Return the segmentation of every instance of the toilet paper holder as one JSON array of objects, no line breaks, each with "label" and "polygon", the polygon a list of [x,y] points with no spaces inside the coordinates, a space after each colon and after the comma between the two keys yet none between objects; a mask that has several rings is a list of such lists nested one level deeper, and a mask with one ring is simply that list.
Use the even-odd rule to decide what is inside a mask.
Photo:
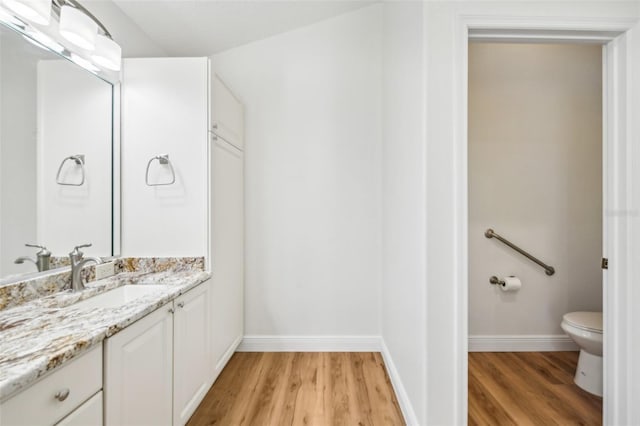
[{"label": "toilet paper holder", "polygon": [[497,276],[491,276],[489,280],[489,281],[491,284],[495,284],[503,286],[505,285],[505,283],[502,279],[501,281]]},{"label": "toilet paper holder", "polygon": [[522,284],[519,278],[513,275],[509,276],[500,279],[496,276],[492,276],[489,280],[491,284],[498,285],[500,289],[504,292],[516,292],[520,290],[522,286]]}]

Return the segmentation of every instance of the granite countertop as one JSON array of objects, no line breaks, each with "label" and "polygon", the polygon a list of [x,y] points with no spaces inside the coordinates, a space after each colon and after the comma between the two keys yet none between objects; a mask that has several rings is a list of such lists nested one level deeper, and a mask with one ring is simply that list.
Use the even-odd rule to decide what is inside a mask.
[{"label": "granite countertop", "polygon": [[[199,270],[152,272],[124,272],[108,278],[87,284],[85,290],[77,292],[64,291],[4,310],[0,310],[0,400],[3,400],[29,385],[47,373],[89,350],[90,348],[211,277],[210,273]],[[74,307],[74,303],[126,284],[140,285],[160,283],[163,287],[152,293],[117,308]]]}]

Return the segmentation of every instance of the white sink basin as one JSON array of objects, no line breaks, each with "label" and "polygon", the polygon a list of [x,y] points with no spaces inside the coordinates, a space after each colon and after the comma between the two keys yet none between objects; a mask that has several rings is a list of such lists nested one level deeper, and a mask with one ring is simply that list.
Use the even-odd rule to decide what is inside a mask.
[{"label": "white sink basin", "polygon": [[71,307],[84,309],[89,308],[116,308],[124,305],[150,294],[162,291],[167,286],[157,285],[125,285],[78,302]]}]

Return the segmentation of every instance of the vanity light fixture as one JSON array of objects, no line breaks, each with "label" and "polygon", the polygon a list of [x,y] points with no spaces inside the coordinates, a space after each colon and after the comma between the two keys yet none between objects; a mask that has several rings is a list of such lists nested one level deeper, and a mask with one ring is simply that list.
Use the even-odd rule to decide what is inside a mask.
[{"label": "vanity light fixture", "polygon": [[92,61],[96,64],[111,71],[119,71],[121,67],[121,47],[112,39],[111,35],[102,23],[76,0],[53,0],[55,8],[59,9],[59,23],[61,35],[77,46],[89,52]]},{"label": "vanity light fixture", "polygon": [[82,11],[70,5],[63,5],[60,10],[60,14],[59,31],[62,36],[70,42],[83,49],[91,51],[95,49],[98,27],[97,23],[90,17]]},{"label": "vanity light fixture", "polygon": [[102,35],[97,35],[95,51],[93,52],[92,57],[93,62],[103,67],[113,71],[119,71],[121,68],[121,47],[110,38]]},{"label": "vanity light fixture", "polygon": [[2,4],[19,16],[40,25],[48,25],[51,18],[51,0],[2,0]]},{"label": "vanity light fixture", "polygon": [[34,45],[56,52],[104,79],[111,81],[119,81],[118,72],[121,68],[122,55],[121,48],[113,39],[106,27],[88,10],[77,0],[0,0],[0,24],[4,24],[25,36]]}]

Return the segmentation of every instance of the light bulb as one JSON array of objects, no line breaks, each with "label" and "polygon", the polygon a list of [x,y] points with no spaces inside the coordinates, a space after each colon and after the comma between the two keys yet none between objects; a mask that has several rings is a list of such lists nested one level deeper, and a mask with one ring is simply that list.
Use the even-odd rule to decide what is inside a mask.
[{"label": "light bulb", "polygon": [[119,71],[121,67],[121,47],[111,39],[102,35],[98,35],[96,41],[96,47],[91,59],[97,64],[112,71]]},{"label": "light bulb", "polygon": [[2,0],[3,4],[18,15],[28,20],[41,25],[48,25],[51,18],[51,0]]},{"label": "light bulb", "polygon": [[66,5],[61,7],[59,29],[61,35],[70,42],[83,49],[93,51],[95,48],[98,26],[91,18],[81,11],[71,6]]}]

